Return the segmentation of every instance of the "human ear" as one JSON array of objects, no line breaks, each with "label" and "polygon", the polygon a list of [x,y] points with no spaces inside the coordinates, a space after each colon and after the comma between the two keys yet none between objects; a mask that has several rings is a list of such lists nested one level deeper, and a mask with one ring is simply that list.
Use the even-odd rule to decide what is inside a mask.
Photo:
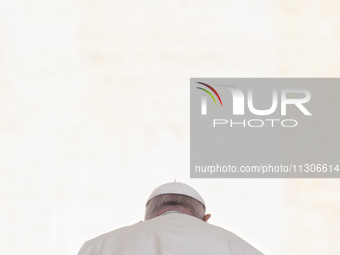
[{"label": "human ear", "polygon": [[207,214],[203,217],[203,221],[207,222],[210,218],[211,216],[211,214]]}]

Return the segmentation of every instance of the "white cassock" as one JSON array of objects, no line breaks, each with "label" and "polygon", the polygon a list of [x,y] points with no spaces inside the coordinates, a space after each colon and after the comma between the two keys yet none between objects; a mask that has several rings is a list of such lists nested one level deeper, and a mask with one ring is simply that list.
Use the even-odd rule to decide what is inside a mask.
[{"label": "white cassock", "polygon": [[130,226],[124,227],[102,235],[86,242],[79,251],[78,255],[263,255],[263,254],[239,237],[232,233],[222,228],[212,225],[192,216],[176,212],[172,212]]}]

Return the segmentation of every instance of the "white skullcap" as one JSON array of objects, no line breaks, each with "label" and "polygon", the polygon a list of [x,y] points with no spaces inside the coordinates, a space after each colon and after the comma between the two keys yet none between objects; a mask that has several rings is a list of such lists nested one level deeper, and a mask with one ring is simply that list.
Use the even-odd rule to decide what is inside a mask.
[{"label": "white skullcap", "polygon": [[197,191],[188,185],[183,183],[177,182],[173,182],[171,183],[167,183],[160,186],[153,191],[149,197],[147,201],[147,203],[153,198],[159,195],[164,194],[176,194],[185,195],[195,199],[201,203],[205,206],[205,203],[203,199]]}]

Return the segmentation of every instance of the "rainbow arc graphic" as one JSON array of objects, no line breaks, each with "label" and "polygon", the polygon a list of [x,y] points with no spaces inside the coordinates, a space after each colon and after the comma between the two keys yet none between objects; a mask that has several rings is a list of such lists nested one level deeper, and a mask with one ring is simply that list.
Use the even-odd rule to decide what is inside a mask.
[{"label": "rainbow arc graphic", "polygon": [[[210,89],[217,97],[222,107],[222,102],[220,97],[216,90],[211,86],[205,83],[201,82],[197,82],[197,83],[202,85]],[[216,101],[212,93],[208,90],[204,88],[198,87],[196,88],[202,90],[205,92],[212,98],[215,104],[216,105],[217,105]]]}]

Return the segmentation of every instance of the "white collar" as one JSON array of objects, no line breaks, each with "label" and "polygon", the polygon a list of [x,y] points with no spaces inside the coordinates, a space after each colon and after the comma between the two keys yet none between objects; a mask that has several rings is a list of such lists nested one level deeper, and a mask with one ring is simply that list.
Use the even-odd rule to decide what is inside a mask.
[{"label": "white collar", "polygon": [[161,214],[162,215],[164,215],[172,213],[178,213],[183,214],[185,213],[175,210],[169,210],[171,211],[167,211]]}]

